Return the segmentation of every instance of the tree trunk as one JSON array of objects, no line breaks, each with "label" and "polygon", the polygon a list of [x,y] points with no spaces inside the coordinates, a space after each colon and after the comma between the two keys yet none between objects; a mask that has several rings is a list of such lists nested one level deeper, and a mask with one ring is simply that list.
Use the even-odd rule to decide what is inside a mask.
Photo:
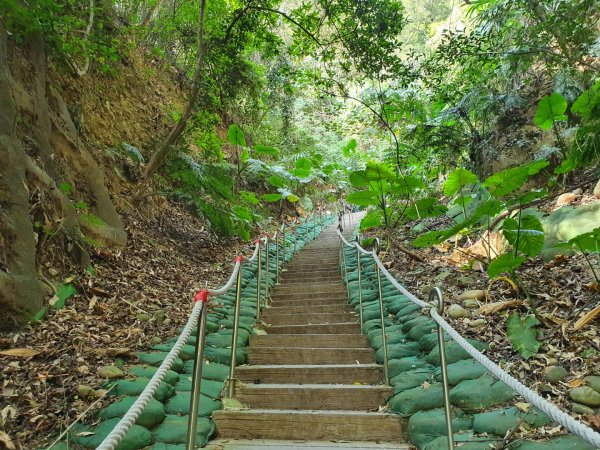
[{"label": "tree trunk", "polygon": [[143,174],[144,178],[150,177],[164,162],[174,144],[178,141],[186,126],[188,120],[194,108],[199,91],[201,74],[204,67],[205,59],[204,18],[205,12],[206,0],[200,0],[200,4],[198,32],[198,54],[195,71],[192,82],[192,89],[183,113],[179,121],[160,146],[152,155],[149,162],[144,169]]}]

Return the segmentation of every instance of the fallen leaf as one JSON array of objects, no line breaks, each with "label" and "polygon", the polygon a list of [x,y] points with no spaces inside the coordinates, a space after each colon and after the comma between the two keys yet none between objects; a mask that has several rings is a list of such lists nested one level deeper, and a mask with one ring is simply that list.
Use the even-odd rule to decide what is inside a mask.
[{"label": "fallen leaf", "polygon": [[590,415],[588,416],[586,416],[586,420],[592,425],[592,427],[598,430],[600,430],[600,415],[593,415],[595,416]]},{"label": "fallen leaf", "polygon": [[478,309],[478,313],[483,315],[496,313],[500,311],[509,307],[515,306],[519,306],[523,304],[523,300],[508,300],[506,301],[501,301],[483,305]]},{"label": "fallen leaf", "polygon": [[0,444],[4,445],[3,446],[2,448],[6,448],[6,450],[16,450],[16,447],[12,440],[8,434],[2,431],[0,431]]},{"label": "fallen leaf", "polygon": [[422,385],[420,386],[424,389],[428,389],[431,385],[428,381],[424,381]]},{"label": "fallen leaf", "polygon": [[531,405],[530,403],[522,402],[517,402],[515,405],[519,410],[526,413],[527,412],[528,412],[531,407]]},{"label": "fallen leaf", "polygon": [[87,436],[95,435],[95,432],[85,431],[83,432],[76,433],[76,436],[84,437]]},{"label": "fallen leaf", "polygon": [[0,355],[9,356],[20,358],[29,358],[37,355],[41,353],[39,350],[28,348],[16,348],[12,349],[0,351]]},{"label": "fallen leaf", "polygon": [[568,385],[573,388],[578,387],[584,384],[584,381],[581,379],[574,379],[570,381],[569,380]]},{"label": "fallen leaf", "polygon": [[593,320],[596,316],[600,315],[600,304],[595,307],[595,308],[588,312],[583,316],[574,324],[573,328],[576,332],[578,330]]}]

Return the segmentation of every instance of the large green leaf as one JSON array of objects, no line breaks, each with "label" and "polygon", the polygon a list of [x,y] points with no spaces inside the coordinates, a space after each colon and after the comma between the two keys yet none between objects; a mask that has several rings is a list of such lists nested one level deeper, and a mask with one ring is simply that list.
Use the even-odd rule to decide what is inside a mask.
[{"label": "large green leaf", "polygon": [[395,179],[396,175],[391,165],[383,163],[376,162],[372,162],[372,161],[367,163],[365,171],[365,175],[368,180],[373,181],[390,180]]},{"label": "large green leaf", "polygon": [[245,201],[250,204],[251,204],[255,205],[260,203],[260,202],[256,194],[252,192],[246,191],[240,191],[240,197]]},{"label": "large green leaf", "polygon": [[512,245],[519,251],[531,257],[536,256],[542,248],[544,243],[544,231],[541,222],[535,217],[531,215],[525,215],[520,218],[520,222],[512,218],[505,219],[502,229],[504,235],[508,242]]},{"label": "large green leaf", "polygon": [[299,197],[292,193],[292,191],[286,188],[279,188],[278,191],[281,195],[283,199],[293,203],[298,201]]},{"label": "large green leaf", "polygon": [[477,182],[477,176],[468,170],[463,168],[458,168],[449,174],[446,181],[444,185],[444,194],[447,196],[452,196],[461,191],[463,187],[473,184]]},{"label": "large green leaf", "polygon": [[309,158],[305,157],[302,157],[297,160],[296,159],[295,168],[290,172],[299,178],[307,178],[310,176],[311,168],[311,162]]},{"label": "large green leaf", "polygon": [[260,145],[256,145],[254,148],[255,153],[259,155],[267,155],[276,156],[279,154],[279,150],[277,148],[268,146]]},{"label": "large green leaf", "polygon": [[540,160],[523,166],[506,169],[496,173],[487,178],[484,182],[484,186],[488,188],[491,195],[495,197],[501,197],[510,193],[520,188],[527,181],[528,177],[536,174],[550,163],[545,160]]},{"label": "large green leaf", "polygon": [[269,183],[273,186],[280,188],[284,187],[287,183],[286,179],[280,176],[276,175],[273,175],[268,178]]},{"label": "large green leaf", "polygon": [[581,116],[586,119],[592,118],[594,114],[594,110],[600,106],[600,80],[598,80],[591,88],[581,93],[571,107],[571,111]]},{"label": "large green leaf", "polygon": [[512,272],[525,262],[526,258],[523,256],[519,256],[515,257],[513,253],[506,253],[496,258],[490,263],[488,267],[487,272],[490,278],[494,278],[504,272]]},{"label": "large green leaf", "polygon": [[228,141],[233,145],[246,146],[246,141],[243,132],[237,125],[233,124],[229,128],[227,134]]},{"label": "large green leaf", "polygon": [[441,215],[445,213],[448,209],[446,206],[438,203],[436,198],[430,197],[426,197],[415,202],[405,211],[405,215],[409,218],[413,220],[421,219],[429,217],[436,217]]},{"label": "large green leaf", "polygon": [[537,339],[537,331],[535,326],[541,324],[535,316],[531,315],[526,316],[522,319],[518,314],[514,313],[509,316],[507,323],[507,337],[515,349],[523,358],[528,359],[539,351],[541,344]]},{"label": "large green leaf", "polygon": [[247,208],[239,206],[234,206],[233,209],[236,216],[238,218],[242,220],[251,221],[253,220],[253,213]]},{"label": "large green leaf", "polygon": [[538,104],[534,119],[534,123],[544,130],[548,130],[552,128],[555,123],[559,121],[566,121],[567,117],[565,114],[567,107],[567,100],[560,94],[555,92],[550,95],[543,97]]},{"label": "large green leaf", "polygon": [[399,195],[411,195],[416,191],[425,187],[425,184],[419,179],[413,176],[398,176],[394,181],[391,191]]},{"label": "large green leaf", "polygon": [[578,235],[569,240],[568,243],[576,248],[581,251],[591,253],[600,253],[600,227],[595,229],[590,232]]},{"label": "large green leaf", "polygon": [[357,141],[354,139],[352,139],[342,148],[342,152],[345,157],[350,157],[350,156],[355,150],[357,146]]},{"label": "large green leaf", "polygon": [[445,241],[448,237],[448,230],[436,230],[421,234],[412,242],[413,246],[418,247],[428,247],[439,244]]},{"label": "large green leaf", "polygon": [[362,191],[358,191],[348,194],[346,200],[350,203],[355,205],[362,206],[377,205],[377,192],[370,190],[364,190]]},{"label": "large green leaf", "polygon": [[380,211],[369,211],[363,218],[360,223],[360,230],[363,231],[371,228],[378,227],[381,223],[383,215]]},{"label": "large green leaf", "polygon": [[265,194],[261,195],[261,197],[264,201],[269,202],[274,202],[278,201],[282,199],[282,194],[278,193],[267,193],[269,194]]},{"label": "large green leaf", "polygon": [[365,187],[369,185],[369,181],[364,170],[358,170],[360,171],[355,171],[350,173],[349,178],[351,184],[354,188],[358,188]]}]

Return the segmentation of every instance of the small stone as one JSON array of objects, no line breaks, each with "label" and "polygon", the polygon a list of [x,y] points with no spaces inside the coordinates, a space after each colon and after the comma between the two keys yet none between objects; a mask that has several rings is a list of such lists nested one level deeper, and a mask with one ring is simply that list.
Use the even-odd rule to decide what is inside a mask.
[{"label": "small stone", "polygon": [[572,411],[578,414],[590,415],[594,415],[595,413],[594,409],[591,408],[587,406],[577,403],[573,403],[572,406]]},{"label": "small stone", "polygon": [[431,285],[423,285],[420,289],[421,293],[426,296],[430,293],[429,292],[433,289],[433,286]]},{"label": "small stone", "polygon": [[471,316],[470,312],[461,306],[457,304],[452,304],[448,309],[448,316],[449,316],[455,319],[460,318],[466,318],[471,317]]},{"label": "small stone", "polygon": [[151,343],[154,345],[160,344],[162,342],[161,338],[157,336],[153,336],[151,339]]},{"label": "small stone", "polygon": [[115,366],[102,366],[97,369],[97,373],[100,377],[110,379],[114,379],[123,378],[124,374],[124,373],[119,367]]},{"label": "small stone", "polygon": [[478,319],[477,319],[470,322],[469,325],[472,328],[479,328],[485,325],[486,324],[486,320],[482,318]]},{"label": "small stone", "polygon": [[158,322],[162,322],[165,320],[166,316],[164,311],[162,310],[157,310],[154,314],[154,319]]},{"label": "small stone", "polygon": [[145,313],[139,313],[138,315],[137,313],[136,319],[143,322],[147,322],[151,319],[150,315],[149,315]]},{"label": "small stone", "polygon": [[89,372],[90,371],[88,366],[86,365],[82,365],[77,368],[78,373],[82,374],[83,375],[87,375]]},{"label": "small stone", "polygon": [[464,288],[468,287],[473,284],[477,281],[474,277],[465,276],[461,276],[456,279],[456,283],[459,287]]},{"label": "small stone", "polygon": [[578,188],[572,191],[572,193],[576,195],[581,195],[583,192],[584,191],[580,188]]},{"label": "small stone", "polygon": [[464,307],[470,309],[474,309],[479,308],[479,302],[475,299],[467,299],[462,302],[462,303]]},{"label": "small stone", "polygon": [[452,272],[448,271],[449,270],[445,270],[443,271],[434,277],[434,280],[438,282],[444,281],[447,278],[452,275]]},{"label": "small stone", "polygon": [[595,391],[599,393],[600,393],[600,376],[595,376],[591,375],[593,376],[585,376],[584,380],[588,386],[589,386]]},{"label": "small stone", "polygon": [[78,394],[82,397],[94,396],[93,395],[95,390],[91,387],[86,385],[78,385],[77,390]]},{"label": "small stone", "polygon": [[551,383],[556,383],[560,381],[564,380],[568,373],[563,367],[559,366],[547,366],[543,371],[544,378]]},{"label": "small stone", "polygon": [[597,407],[600,406],[600,393],[596,392],[595,390],[588,386],[582,386],[570,390],[569,394],[572,400],[578,403],[593,407]]},{"label": "small stone", "polygon": [[49,276],[50,275],[54,277],[59,275],[59,271],[56,269],[52,267],[48,269]]},{"label": "small stone", "polygon": [[595,197],[600,199],[600,179],[595,186],[593,192],[593,193]]},{"label": "small stone", "polygon": [[557,365],[558,363],[558,359],[554,357],[548,357],[546,361],[548,365],[553,366]]},{"label": "small stone", "polygon": [[470,299],[482,300],[485,296],[485,291],[483,290],[469,290],[464,292],[457,297],[459,301]]},{"label": "small stone", "polygon": [[559,196],[556,201],[556,207],[559,207],[567,205],[572,203],[576,200],[578,196],[576,194],[570,193],[566,193]]}]

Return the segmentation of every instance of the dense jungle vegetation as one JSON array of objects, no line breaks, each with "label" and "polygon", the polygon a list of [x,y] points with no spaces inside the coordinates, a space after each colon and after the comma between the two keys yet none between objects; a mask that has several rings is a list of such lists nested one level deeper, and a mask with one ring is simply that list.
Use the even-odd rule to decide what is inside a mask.
[{"label": "dense jungle vegetation", "polygon": [[[1,330],[19,330],[34,318],[43,319],[77,295],[85,298],[83,310],[97,311],[97,298],[117,297],[107,288],[94,287],[95,280],[125,274],[120,286],[133,284],[148,297],[165,267],[177,268],[162,246],[160,263],[151,256],[161,235],[174,252],[191,258],[208,253],[183,281],[174,276],[164,282],[176,293],[176,283],[199,283],[222,266],[209,265],[221,252],[229,258],[255,236],[315,211],[339,210],[340,205],[367,212],[359,223],[367,246],[374,235],[384,239],[388,253],[422,263],[452,251],[449,261],[462,270],[478,272],[488,293],[496,282],[505,283],[522,304],[507,319],[508,340],[525,360],[533,356],[544,342],[536,327],[551,323],[580,330],[598,318],[600,227],[600,0],[33,0],[5,0],[0,3],[0,286]],[[539,292],[533,292],[528,271],[561,263],[575,254],[585,288],[562,320],[549,319],[540,308]],[[586,336],[586,359],[600,355],[597,330]],[[131,258],[132,272],[103,268]]]}]

